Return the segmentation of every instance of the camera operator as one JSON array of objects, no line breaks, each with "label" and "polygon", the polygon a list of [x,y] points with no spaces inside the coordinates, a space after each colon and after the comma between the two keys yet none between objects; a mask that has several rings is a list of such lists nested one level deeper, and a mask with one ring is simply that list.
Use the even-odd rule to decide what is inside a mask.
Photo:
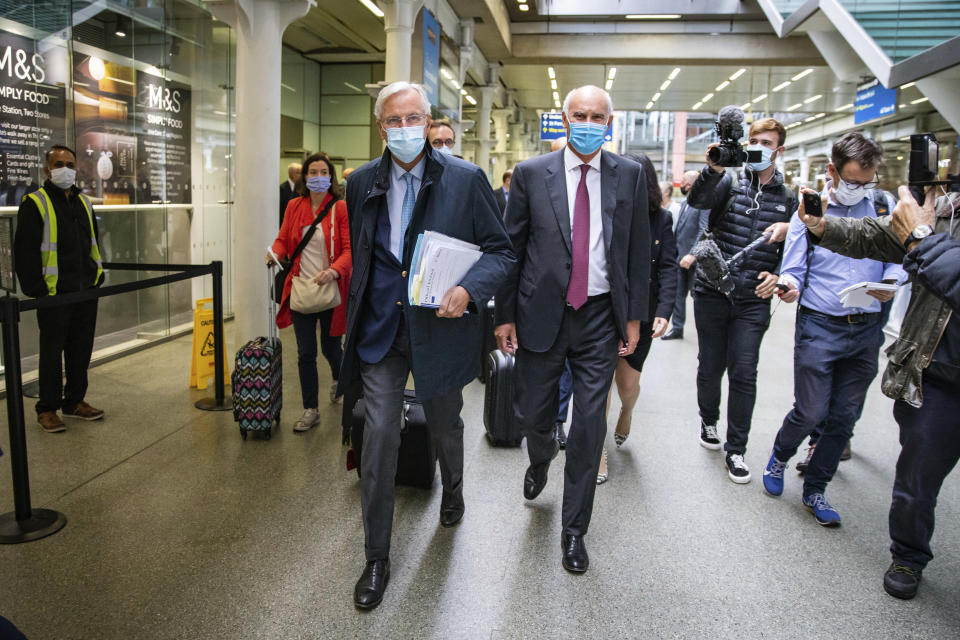
[{"label": "camera operator", "polygon": [[[760,344],[770,322],[770,300],[776,289],[782,246],[790,218],[796,207],[796,196],[783,184],[783,176],[773,164],[783,152],[786,133],[782,124],[770,118],[754,121],[749,128],[747,153],[751,155],[742,173],[731,171],[710,159],[716,143],[708,148],[707,163],[688,194],[688,204],[699,209],[710,209],[708,230],[712,232],[724,258],[728,260],[765,232],[771,232],[770,243],[763,244],[747,256],[738,270],[732,273],[734,288],[730,296],[722,295],[698,272],[693,288],[694,310],[699,346],[697,389],[701,421],[700,442],[706,449],[719,450],[721,446],[717,430],[723,373],[727,371],[729,382],[726,445],[726,463],[730,479],[739,485],[750,481],[750,471],[743,460],[756,396],[756,377]],[[743,112],[729,107],[721,110],[717,130],[723,130],[725,115],[729,120],[731,110],[742,123]],[[725,140],[727,155],[737,156],[739,142]],[[743,130],[734,122],[738,134]]]},{"label": "camera operator", "polygon": [[[822,423],[822,432],[812,450],[803,485],[803,502],[822,526],[840,526],[840,516],[825,499],[824,492],[837,470],[844,448],[861,413],[867,391],[878,370],[878,352],[884,341],[882,303],[891,300],[894,292],[875,290],[867,293],[876,299],[861,307],[847,308],[839,295],[844,289],[862,282],[898,284],[907,279],[899,261],[887,263],[869,259],[854,259],[808,243],[804,222],[794,216],[786,240],[780,279],[786,289],[780,298],[790,303],[800,298],[796,324],[794,359],[794,406],[784,419],[763,475],[764,488],[773,497],[783,494],[785,466],[805,439]],[[891,210],[895,203],[892,195],[877,189],[877,171],[884,157],[881,145],[857,132],[850,132],[833,144],[828,172],[830,180],[819,198],[827,217],[874,218]],[[806,190],[815,202],[819,200],[813,190]]]},{"label": "camera operator", "polygon": [[844,255],[892,262],[902,260],[912,284],[910,302],[897,340],[886,352],[889,360],[882,382],[883,393],[896,400],[893,414],[900,428],[901,453],[897,462],[889,521],[892,562],[884,577],[884,589],[892,596],[908,600],[915,595],[925,566],[933,558],[930,546],[934,525],[934,511],[941,484],[960,459],[960,326],[955,314],[960,312],[960,226],[954,222],[960,208],[960,194],[953,192],[933,203],[933,192],[927,192],[924,207],[919,206],[907,186],[899,187],[900,201],[891,216],[857,219],[807,216],[802,207],[797,215],[807,226],[811,242]]}]

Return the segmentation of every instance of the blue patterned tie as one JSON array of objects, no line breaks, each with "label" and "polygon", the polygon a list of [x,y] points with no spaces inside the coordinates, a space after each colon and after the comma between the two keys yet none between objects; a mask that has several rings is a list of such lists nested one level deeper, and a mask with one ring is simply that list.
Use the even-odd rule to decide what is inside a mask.
[{"label": "blue patterned tie", "polygon": [[402,204],[400,234],[401,232],[400,245],[400,253],[397,257],[402,263],[403,257],[403,250],[405,234],[411,220],[415,204],[416,196],[413,185],[414,176],[410,172],[402,174],[402,178],[406,181],[406,190]]}]

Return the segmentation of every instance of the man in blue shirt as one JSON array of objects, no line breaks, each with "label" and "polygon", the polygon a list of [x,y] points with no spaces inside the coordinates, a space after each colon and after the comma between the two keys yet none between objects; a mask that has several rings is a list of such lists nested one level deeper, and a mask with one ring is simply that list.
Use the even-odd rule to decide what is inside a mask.
[{"label": "man in blue shirt", "polygon": [[[799,301],[795,338],[794,371],[795,402],[777,435],[763,478],[765,490],[776,497],[782,494],[784,468],[803,441],[820,425],[824,428],[805,474],[802,501],[822,526],[839,526],[841,517],[823,497],[826,487],[836,471],[844,447],[861,412],[866,393],[878,370],[878,351],[883,342],[881,304],[892,297],[892,292],[878,291],[869,294],[877,300],[866,307],[845,307],[839,294],[845,288],[863,282],[901,283],[907,278],[900,265],[846,257],[821,247],[808,244],[805,224],[795,215],[791,221],[784,252],[780,280],[787,288],[780,296],[787,302]],[[877,217],[875,199],[876,173],[883,156],[881,145],[857,132],[850,132],[834,144],[828,169],[830,180],[821,196],[825,216],[856,218]],[[881,192],[883,198],[888,209],[894,206],[893,198]]]}]

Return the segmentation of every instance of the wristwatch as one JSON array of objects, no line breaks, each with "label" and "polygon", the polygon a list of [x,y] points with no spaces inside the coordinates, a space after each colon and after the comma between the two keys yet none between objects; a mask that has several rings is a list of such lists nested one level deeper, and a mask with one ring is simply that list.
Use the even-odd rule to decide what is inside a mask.
[{"label": "wristwatch", "polygon": [[930,225],[917,225],[909,235],[904,242],[904,249],[908,252],[911,244],[916,241],[919,241],[933,234],[934,230]]}]

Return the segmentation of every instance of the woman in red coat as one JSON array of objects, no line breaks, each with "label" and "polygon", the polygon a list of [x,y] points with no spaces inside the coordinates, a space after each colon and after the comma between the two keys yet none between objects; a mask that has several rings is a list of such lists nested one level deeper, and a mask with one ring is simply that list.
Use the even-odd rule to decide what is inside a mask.
[{"label": "woman in red coat", "polygon": [[[305,431],[319,423],[318,405],[319,385],[317,366],[317,321],[320,325],[320,348],[331,369],[333,381],[330,391],[330,400],[334,403],[342,356],[341,336],[346,332],[346,305],[352,268],[348,216],[345,202],[339,199],[340,190],[333,165],[328,156],[317,152],[306,159],[302,167],[301,195],[288,203],[280,231],[272,246],[273,253],[282,260],[292,255],[318,214],[324,216],[310,240],[297,257],[284,284],[282,301],[276,320],[278,328],[293,325],[297,341],[299,376],[304,412],[294,425],[294,431]],[[310,314],[299,313],[290,308],[291,283],[294,276],[311,277],[318,285],[337,280],[341,302],[336,308]]]}]

